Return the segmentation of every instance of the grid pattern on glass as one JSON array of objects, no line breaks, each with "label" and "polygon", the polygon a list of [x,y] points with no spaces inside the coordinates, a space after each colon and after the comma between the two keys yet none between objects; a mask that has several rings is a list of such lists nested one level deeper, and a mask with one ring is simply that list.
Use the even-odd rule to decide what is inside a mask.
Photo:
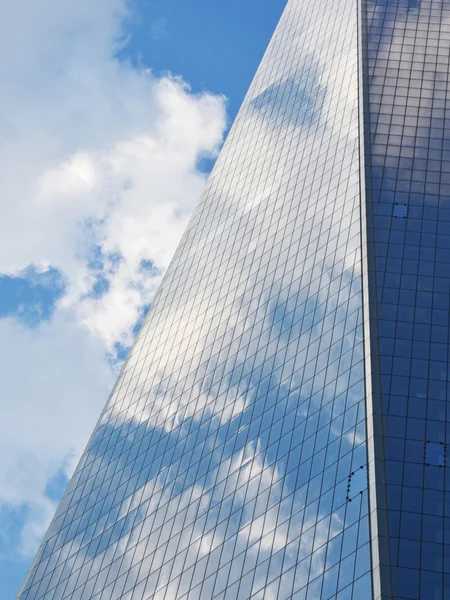
[{"label": "grid pattern on glass", "polygon": [[450,234],[450,104],[449,100],[450,2],[442,0],[368,0],[368,55],[373,199],[377,298],[385,459],[392,581],[394,598],[443,600],[450,597],[450,477],[443,458],[448,440],[449,416],[448,412],[449,388],[448,352],[449,348]]},{"label": "grid pattern on glass", "polygon": [[367,477],[355,475],[355,496],[348,497],[349,476],[358,470],[366,474],[364,368],[362,347],[357,38],[357,6],[355,0],[290,0],[284,14],[123,371],[51,525],[21,593],[20,600],[170,600],[371,599]]}]

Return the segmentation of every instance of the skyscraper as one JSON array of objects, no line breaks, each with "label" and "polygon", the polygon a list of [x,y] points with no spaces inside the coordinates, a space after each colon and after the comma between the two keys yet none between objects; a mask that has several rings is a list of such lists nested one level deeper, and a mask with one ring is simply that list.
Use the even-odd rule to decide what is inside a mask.
[{"label": "skyscraper", "polygon": [[21,590],[19,600],[378,600],[442,600],[450,597],[450,478],[447,469],[450,289],[450,103],[449,99],[450,0],[290,0],[133,348]]}]

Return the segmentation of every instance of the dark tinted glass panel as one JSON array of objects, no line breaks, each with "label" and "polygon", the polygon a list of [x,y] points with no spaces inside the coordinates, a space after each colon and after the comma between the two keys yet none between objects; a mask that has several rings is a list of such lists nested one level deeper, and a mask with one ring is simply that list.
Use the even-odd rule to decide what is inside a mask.
[{"label": "dark tinted glass panel", "polygon": [[444,556],[448,555],[450,541],[443,534],[447,525],[450,482],[446,461],[447,447],[449,374],[448,369],[450,267],[450,129],[448,91],[448,76],[450,45],[450,3],[444,0],[369,0],[367,4],[368,16],[368,66],[369,72],[372,195],[374,216],[375,261],[382,400],[391,561],[393,566],[394,597],[446,599],[450,590],[444,586]]}]

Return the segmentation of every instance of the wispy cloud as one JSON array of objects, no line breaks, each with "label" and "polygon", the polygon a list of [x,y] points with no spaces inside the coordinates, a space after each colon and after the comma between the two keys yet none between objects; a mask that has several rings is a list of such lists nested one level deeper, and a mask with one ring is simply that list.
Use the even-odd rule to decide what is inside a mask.
[{"label": "wispy cloud", "polygon": [[168,25],[169,21],[168,21],[167,17],[161,17],[154,19],[150,26],[150,35],[154,40],[158,40],[167,36],[168,30]]}]

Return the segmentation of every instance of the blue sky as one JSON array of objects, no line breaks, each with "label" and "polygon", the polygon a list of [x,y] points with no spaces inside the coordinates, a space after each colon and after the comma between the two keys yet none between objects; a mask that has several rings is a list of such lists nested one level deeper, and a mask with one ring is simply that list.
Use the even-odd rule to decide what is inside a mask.
[{"label": "blue sky", "polygon": [[[0,330],[4,348],[0,352],[0,408],[5,418],[0,426],[0,585],[0,599],[15,597],[35,550],[112,385],[124,350],[131,342],[136,325],[155,292],[227,130],[241,102],[286,1],[230,0],[224,4],[205,0],[136,0],[128,13],[125,0],[98,0],[94,6],[88,1],[51,0],[39,11],[32,0],[27,0],[16,7],[0,8],[0,36],[12,51],[0,61],[0,75],[7,91],[0,103],[0,121],[1,157],[6,175],[0,185],[0,196],[6,200],[0,235]],[[116,39],[126,37],[127,43],[117,51]],[[191,88],[170,77],[169,72],[182,78]]]},{"label": "blue sky", "polygon": [[263,3],[259,0],[230,0],[226,2],[212,2],[208,0],[195,0],[189,3],[178,0],[147,0],[138,3],[138,15],[130,28],[131,38],[124,53],[135,64],[144,63],[160,74],[168,70],[181,75],[191,84],[194,91],[207,89],[228,97],[228,113],[230,120],[234,118],[285,5],[287,0],[270,0]]}]

